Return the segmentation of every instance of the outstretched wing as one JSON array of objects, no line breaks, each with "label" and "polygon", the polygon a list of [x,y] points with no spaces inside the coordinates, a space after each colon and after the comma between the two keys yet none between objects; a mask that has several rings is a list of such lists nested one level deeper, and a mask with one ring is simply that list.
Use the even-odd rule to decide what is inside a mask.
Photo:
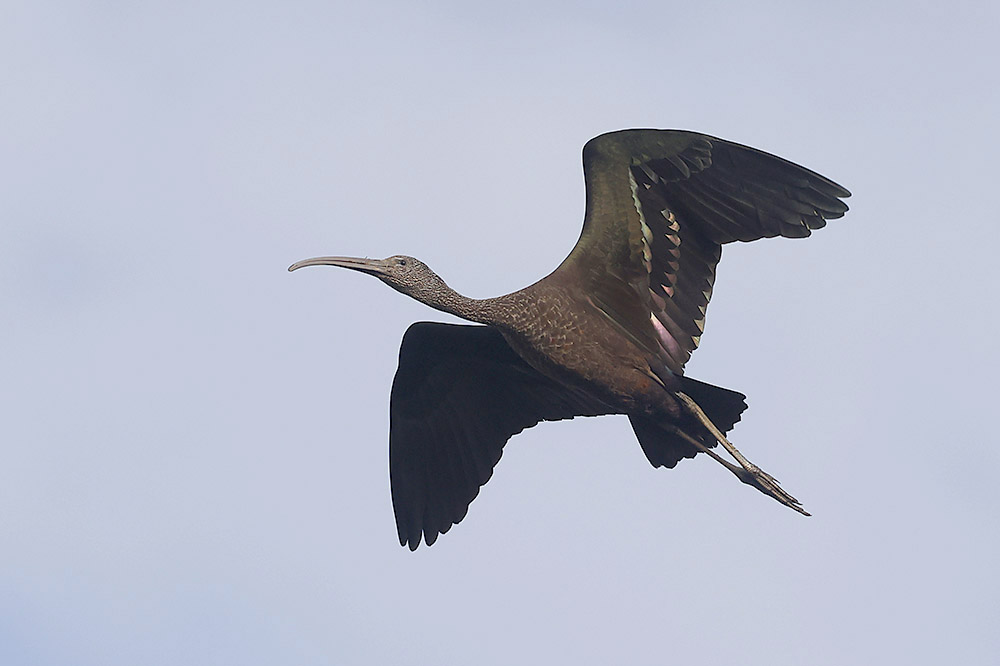
[{"label": "outstretched wing", "polygon": [[699,341],[723,243],[779,236],[803,238],[849,209],[840,199],[851,195],[846,189],[820,175],[768,153],[705,135],[682,130],[623,130],[599,136],[586,143],[583,154],[587,193],[587,209],[582,237],[564,265],[582,276],[596,305],[621,326],[670,371],[679,375]]},{"label": "outstretched wing", "polygon": [[421,322],[411,325],[401,343],[399,366],[393,382],[390,404],[390,473],[393,505],[400,543],[416,550],[422,535],[428,545],[463,519],[472,500],[490,477],[509,437],[544,420],[557,420],[611,413],[604,404],[585,395],[573,392],[529,367],[507,344],[500,333],[492,327]]}]

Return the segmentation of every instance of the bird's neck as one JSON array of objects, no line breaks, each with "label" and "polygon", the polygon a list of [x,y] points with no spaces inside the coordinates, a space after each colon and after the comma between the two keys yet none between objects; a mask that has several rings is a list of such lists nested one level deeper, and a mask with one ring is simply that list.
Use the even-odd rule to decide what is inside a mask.
[{"label": "bird's neck", "polygon": [[435,292],[433,298],[421,299],[424,303],[436,309],[456,316],[466,320],[484,324],[495,324],[500,323],[501,310],[498,306],[498,298],[476,299],[467,297],[447,287],[447,289]]}]

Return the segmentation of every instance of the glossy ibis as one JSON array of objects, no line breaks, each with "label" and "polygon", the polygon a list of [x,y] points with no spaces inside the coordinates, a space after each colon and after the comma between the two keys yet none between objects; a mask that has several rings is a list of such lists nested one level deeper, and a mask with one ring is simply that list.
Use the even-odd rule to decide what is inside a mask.
[{"label": "glossy ibis", "polygon": [[[393,288],[431,307],[486,326],[415,323],[405,333],[390,397],[390,473],[393,504],[400,543],[415,549],[423,536],[428,546],[463,518],[481,486],[488,481],[509,437],[541,421],[607,414],[626,414],[651,465],[672,468],[681,460],[705,452],[745,482],[806,516],[799,502],[738,451],[725,437],[746,407],[745,395],[683,376],[684,365],[699,342],[723,243],[779,236],[801,238],[845,213],[848,191],[827,178],[771,154],[706,135],[686,131],[636,129],[608,133],[590,140],[583,149],[587,205],[582,235],[571,253],[553,273],[532,285],[508,295],[480,300],[460,296],[418,259],[396,255],[383,260],[322,256],[293,264],[289,270],[318,265],[339,266],[373,275]],[[720,442],[734,459],[735,465],[713,449]]]}]

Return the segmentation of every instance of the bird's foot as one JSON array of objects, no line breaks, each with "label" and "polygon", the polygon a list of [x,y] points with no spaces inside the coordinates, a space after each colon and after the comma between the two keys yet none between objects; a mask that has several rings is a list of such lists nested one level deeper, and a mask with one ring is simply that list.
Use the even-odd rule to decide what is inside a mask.
[{"label": "bird's foot", "polygon": [[745,467],[738,468],[733,472],[741,481],[754,487],[785,505],[806,516],[812,515],[802,508],[801,503],[789,493],[781,488],[777,479],[768,474],[752,463],[748,463]]}]

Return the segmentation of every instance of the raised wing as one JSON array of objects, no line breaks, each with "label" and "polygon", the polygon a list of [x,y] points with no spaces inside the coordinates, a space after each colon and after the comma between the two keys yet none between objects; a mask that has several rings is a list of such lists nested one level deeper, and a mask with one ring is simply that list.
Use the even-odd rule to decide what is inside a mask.
[{"label": "raised wing", "polygon": [[401,343],[399,366],[392,387],[390,406],[390,472],[393,504],[400,544],[416,550],[422,535],[428,546],[465,517],[468,507],[491,475],[509,437],[544,420],[557,420],[611,413],[605,405],[585,395],[576,394],[530,368],[507,344],[500,333],[492,327],[421,322],[411,325]]},{"label": "raised wing", "polygon": [[723,243],[777,236],[804,237],[833,218],[841,217],[849,207],[839,199],[851,196],[846,189],[820,175],[768,153],[705,135],[679,130],[626,130],[598,136],[586,144],[583,155],[587,192],[587,210],[582,237],[564,265],[582,274],[597,306],[620,325],[670,371],[679,375],[699,341]]}]

